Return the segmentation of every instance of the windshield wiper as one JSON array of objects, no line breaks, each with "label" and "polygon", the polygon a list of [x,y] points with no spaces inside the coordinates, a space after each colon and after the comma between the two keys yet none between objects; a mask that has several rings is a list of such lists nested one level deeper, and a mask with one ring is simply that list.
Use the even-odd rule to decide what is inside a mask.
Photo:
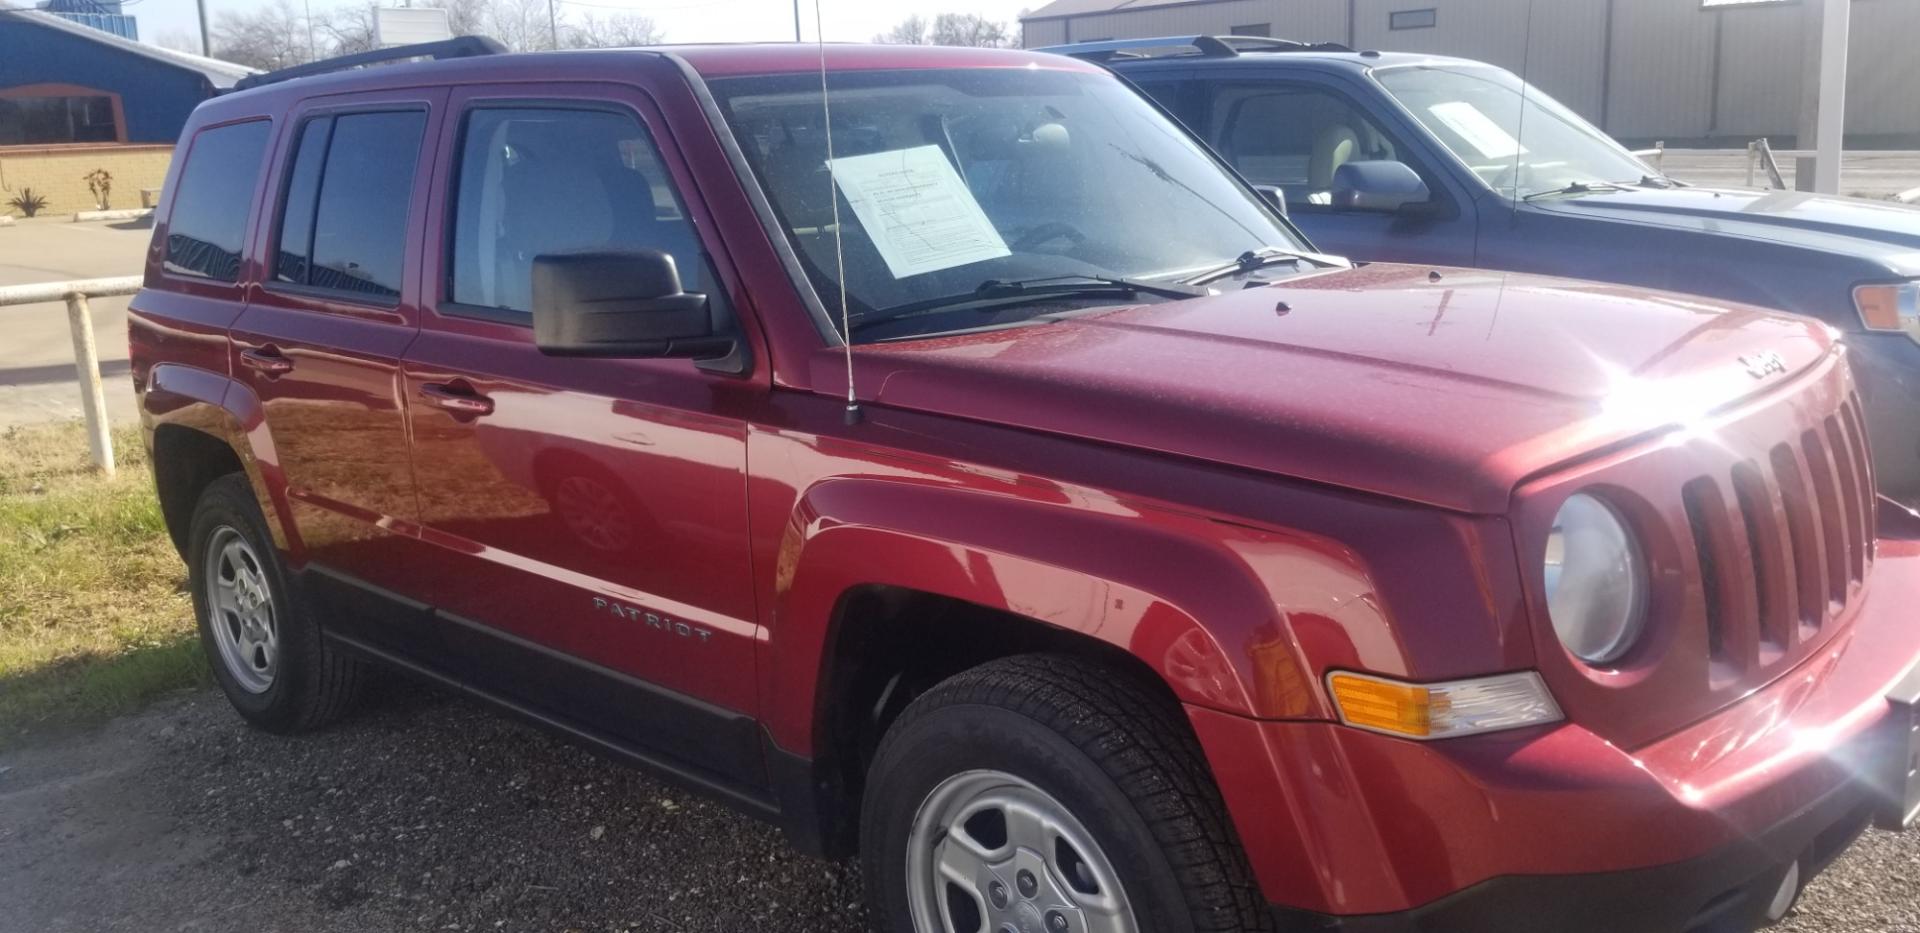
[{"label": "windshield wiper", "polygon": [[1200,297],[1209,294],[1207,290],[1180,283],[1162,283],[1130,278],[1073,274],[1016,280],[985,279],[972,292],[903,304],[866,315],[852,322],[852,329],[856,331],[905,318],[958,310],[988,310],[1050,298],[1078,298],[1129,297],[1146,294],[1173,299]]},{"label": "windshield wiper", "polygon": [[1529,193],[1523,196],[1522,201],[1530,201],[1541,198],[1556,196],[1571,196],[1606,191],[1618,191],[1631,190],[1627,185],[1602,181],[1581,182],[1577,181],[1561,188]]},{"label": "windshield wiper", "polygon": [[1663,189],[1669,189],[1679,187],[1684,187],[1684,183],[1663,174],[1645,174],[1637,182],[1631,183],[1641,187],[1647,187]]},{"label": "windshield wiper", "polygon": [[1244,252],[1229,263],[1205,270],[1180,280],[1183,285],[1200,286],[1227,276],[1250,273],[1266,266],[1291,262],[1307,262],[1331,266],[1339,264],[1326,257],[1318,254],[1268,247]]}]

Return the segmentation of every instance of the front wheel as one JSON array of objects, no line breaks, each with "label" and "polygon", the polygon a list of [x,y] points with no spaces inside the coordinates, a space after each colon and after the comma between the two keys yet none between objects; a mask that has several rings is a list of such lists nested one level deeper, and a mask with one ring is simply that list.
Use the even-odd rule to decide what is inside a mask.
[{"label": "front wheel", "polygon": [[948,679],[915,701],[886,734],[869,773],[862,824],[862,851],[877,930],[923,933],[1243,933],[1271,928],[1200,751],[1173,700],[1125,670],[1066,656],[1029,655],[995,661]]}]

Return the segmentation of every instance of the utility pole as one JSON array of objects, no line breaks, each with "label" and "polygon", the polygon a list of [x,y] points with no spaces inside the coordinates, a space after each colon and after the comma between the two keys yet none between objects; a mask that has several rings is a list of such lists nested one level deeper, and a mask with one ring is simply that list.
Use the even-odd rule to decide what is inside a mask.
[{"label": "utility pole", "polygon": [[1824,0],[1820,37],[1819,85],[1816,133],[1816,151],[1813,191],[1825,194],[1839,194],[1844,146],[1845,93],[1851,0]]},{"label": "utility pole", "polygon": [[561,47],[558,38],[557,25],[556,0],[548,0],[550,25],[550,40],[552,49],[557,50]]},{"label": "utility pole", "polygon": [[802,41],[801,26],[801,21],[800,0],[793,0],[794,28],[794,41],[797,43]]},{"label": "utility pole", "polygon": [[196,0],[198,14],[200,35],[203,56],[211,57],[208,21],[205,0]]}]

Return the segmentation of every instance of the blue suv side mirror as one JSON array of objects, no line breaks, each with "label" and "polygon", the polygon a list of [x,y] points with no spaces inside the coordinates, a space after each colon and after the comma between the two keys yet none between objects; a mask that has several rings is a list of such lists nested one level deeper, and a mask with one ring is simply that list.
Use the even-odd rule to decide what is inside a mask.
[{"label": "blue suv side mirror", "polygon": [[1334,173],[1331,199],[1332,207],[1337,211],[1357,211],[1391,213],[1400,212],[1411,205],[1431,204],[1431,193],[1423,180],[1407,165],[1397,161],[1350,161],[1339,166]]}]

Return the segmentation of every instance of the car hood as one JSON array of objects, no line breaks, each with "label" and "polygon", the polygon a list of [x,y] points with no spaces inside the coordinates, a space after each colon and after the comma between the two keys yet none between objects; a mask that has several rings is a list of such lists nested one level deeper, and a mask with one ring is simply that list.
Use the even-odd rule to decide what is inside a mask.
[{"label": "car hood", "polygon": [[[1483,271],[1374,264],[1204,298],[1082,313],[1018,327],[859,347],[855,362],[859,394],[870,403],[955,416],[1194,458],[1470,512],[1500,513],[1522,479],[1623,440],[1685,422],[1780,382],[1835,350],[1831,332],[1815,321],[1744,306],[1604,284]],[[845,392],[839,353],[822,352],[813,371],[816,390]]]},{"label": "car hood", "polygon": [[1755,191],[1689,187],[1685,188],[1612,191],[1532,202],[1532,206],[1547,212],[1651,224],[1718,235],[1737,236],[1839,252],[1854,253],[1892,260],[1902,273],[1920,273],[1920,208],[1889,202],[1819,195],[1794,191]]}]

